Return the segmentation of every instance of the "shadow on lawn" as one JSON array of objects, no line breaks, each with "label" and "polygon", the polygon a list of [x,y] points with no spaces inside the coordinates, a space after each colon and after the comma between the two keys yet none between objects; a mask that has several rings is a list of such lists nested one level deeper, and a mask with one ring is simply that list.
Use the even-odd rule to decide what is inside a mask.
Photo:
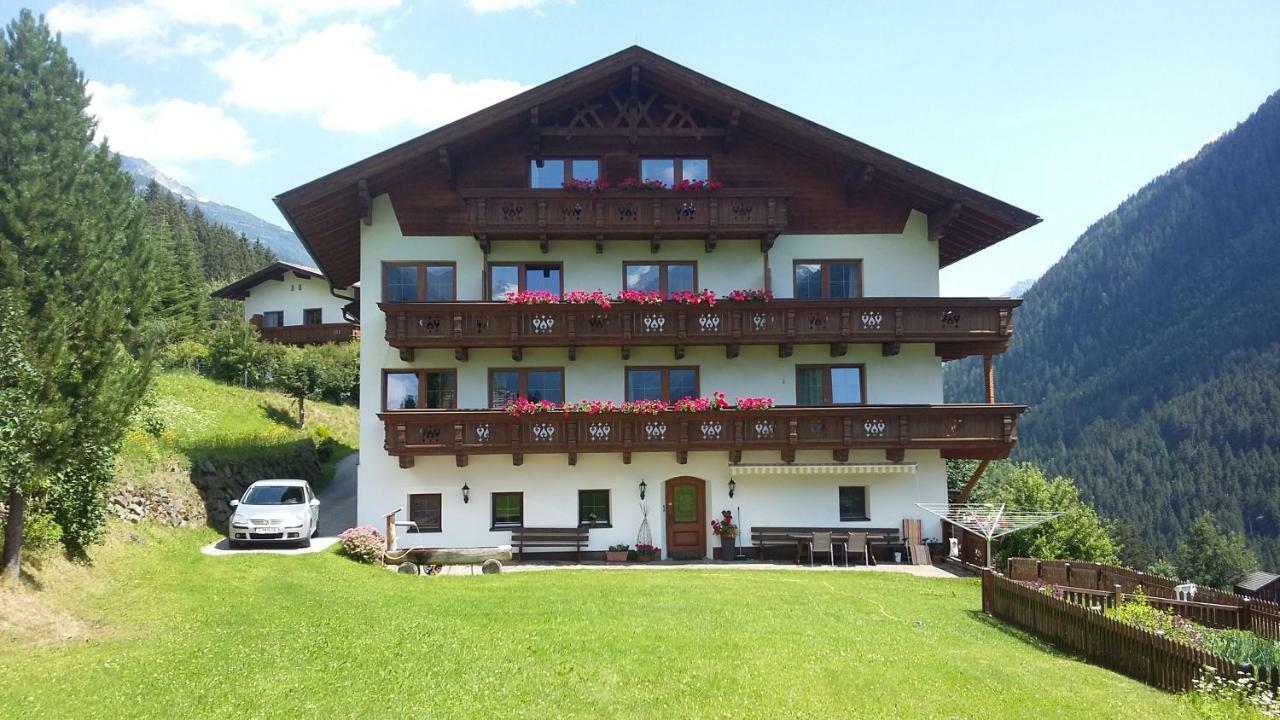
[{"label": "shadow on lawn", "polygon": [[279,406],[268,402],[262,402],[260,407],[267,418],[273,422],[287,427],[291,429],[301,429],[298,419],[291,410]]},{"label": "shadow on lawn", "polygon": [[968,610],[970,617],[978,623],[1025,644],[1029,645],[1040,651],[1059,657],[1065,658],[1078,659],[1076,655],[1066,652],[1034,635],[992,617],[980,610]]}]

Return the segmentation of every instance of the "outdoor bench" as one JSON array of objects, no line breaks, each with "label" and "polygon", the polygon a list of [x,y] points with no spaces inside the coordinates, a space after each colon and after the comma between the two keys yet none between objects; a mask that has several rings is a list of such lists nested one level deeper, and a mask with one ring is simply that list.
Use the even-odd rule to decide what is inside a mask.
[{"label": "outdoor bench", "polygon": [[519,559],[523,560],[527,548],[573,548],[575,552],[575,559],[580,560],[582,547],[587,543],[589,528],[584,526],[561,528],[535,528],[519,526],[511,529],[511,543],[517,550]]}]

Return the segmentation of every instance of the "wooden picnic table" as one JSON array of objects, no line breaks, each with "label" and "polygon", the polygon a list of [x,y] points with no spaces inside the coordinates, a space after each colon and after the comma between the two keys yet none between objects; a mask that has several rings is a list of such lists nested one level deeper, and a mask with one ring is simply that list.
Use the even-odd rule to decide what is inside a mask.
[{"label": "wooden picnic table", "polygon": [[[867,552],[868,564],[873,565],[878,564],[873,552],[875,541],[879,540],[887,549],[903,543],[891,543],[881,534],[867,533]],[[814,533],[793,533],[788,535],[797,541],[796,564],[800,565],[805,546],[812,543]],[[841,544],[847,555],[847,549],[850,533],[832,533],[832,542]]]}]

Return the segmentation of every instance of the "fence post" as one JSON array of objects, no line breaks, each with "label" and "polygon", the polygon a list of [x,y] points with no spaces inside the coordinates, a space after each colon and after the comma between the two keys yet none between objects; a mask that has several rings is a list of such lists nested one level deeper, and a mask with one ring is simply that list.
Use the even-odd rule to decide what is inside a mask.
[{"label": "fence post", "polygon": [[1237,609],[1237,629],[1244,630],[1251,630],[1251,609],[1250,598],[1245,597]]},{"label": "fence post", "polygon": [[1114,584],[1113,599],[1112,597],[1113,606],[1118,608],[1123,602],[1123,595],[1122,586],[1119,584]]}]

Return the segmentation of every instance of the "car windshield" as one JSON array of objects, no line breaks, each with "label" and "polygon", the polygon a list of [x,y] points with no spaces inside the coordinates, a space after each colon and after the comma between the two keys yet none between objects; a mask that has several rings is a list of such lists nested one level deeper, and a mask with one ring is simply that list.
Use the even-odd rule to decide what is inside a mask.
[{"label": "car windshield", "polygon": [[246,494],[243,503],[247,505],[293,505],[305,503],[304,489],[300,486],[268,485],[251,487]]}]

